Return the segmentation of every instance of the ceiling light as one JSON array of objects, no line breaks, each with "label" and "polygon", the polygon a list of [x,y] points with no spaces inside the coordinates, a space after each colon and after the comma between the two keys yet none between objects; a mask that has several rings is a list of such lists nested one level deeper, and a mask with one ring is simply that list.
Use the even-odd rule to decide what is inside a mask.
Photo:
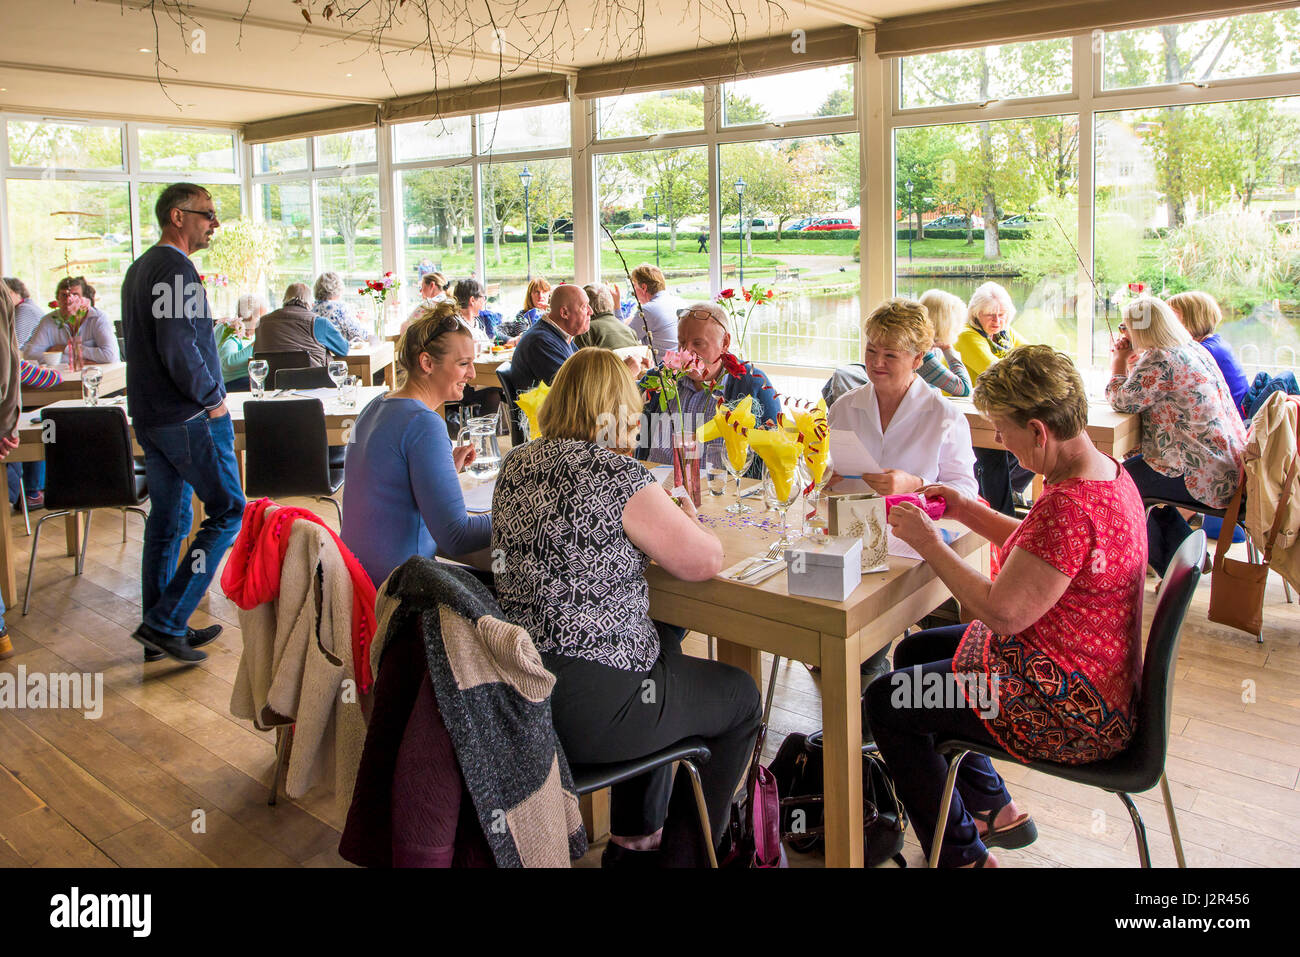
[{"label": "ceiling light", "polygon": [[347,73],[346,72],[345,77],[349,78],[353,76],[353,74],[351,73]]},{"label": "ceiling light", "polygon": [[138,52],[143,53],[149,53],[153,51],[149,48],[139,48]]},{"label": "ceiling light", "polygon": [[586,32],[590,32],[593,28],[590,26],[586,26],[583,28],[585,33]]}]

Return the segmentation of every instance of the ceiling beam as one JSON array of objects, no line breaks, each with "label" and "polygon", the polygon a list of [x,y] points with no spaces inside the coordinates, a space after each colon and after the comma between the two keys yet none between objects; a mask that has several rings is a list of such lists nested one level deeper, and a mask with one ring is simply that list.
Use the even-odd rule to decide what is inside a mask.
[{"label": "ceiling beam", "polygon": [[809,11],[822,14],[843,24],[858,27],[862,29],[870,29],[880,22],[880,18],[874,17],[846,3],[838,2],[834,0],[803,0],[802,5]]}]

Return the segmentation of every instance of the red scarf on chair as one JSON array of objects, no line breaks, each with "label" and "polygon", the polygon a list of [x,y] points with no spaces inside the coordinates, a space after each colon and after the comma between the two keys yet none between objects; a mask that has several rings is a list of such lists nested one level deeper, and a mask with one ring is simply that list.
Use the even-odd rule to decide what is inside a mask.
[{"label": "red scarf on chair", "polygon": [[369,649],[376,631],[375,607],[376,589],[358,560],[333,531],[317,515],[303,508],[279,506],[267,497],[246,504],[242,528],[232,548],[221,578],[221,585],[227,597],[241,609],[249,610],[278,596],[282,563],[288,547],[292,525],[295,520],[308,521],[326,528],[339,548],[353,584],[353,604],[352,627],[354,671],[361,693],[368,693],[373,683],[369,662]]}]

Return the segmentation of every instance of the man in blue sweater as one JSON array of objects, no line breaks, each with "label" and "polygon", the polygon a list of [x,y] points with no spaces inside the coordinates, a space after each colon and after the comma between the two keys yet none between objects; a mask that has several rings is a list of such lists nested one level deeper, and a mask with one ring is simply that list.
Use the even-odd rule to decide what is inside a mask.
[{"label": "man in blue sweater", "polygon": [[[145,453],[147,479],[152,505],[145,529],[142,556],[142,622],[132,636],[144,646],[146,661],[168,656],[192,664],[208,657],[197,647],[218,637],[220,625],[191,630],[187,621],[206,592],[225,553],[238,533],[245,503],[234,448],[234,439],[208,299],[190,255],[207,247],[219,223],[210,194],[200,186],[180,182],[167,187],[156,202],[155,213],[161,229],[161,240],[141,255],[126,272],[120,301],[126,342],[128,409],[137,439]],[[181,556],[181,545],[192,521],[191,490],[203,503],[206,516],[188,554]]]},{"label": "man in blue sweater", "polygon": [[552,290],[550,296],[550,311],[533,324],[521,337],[511,360],[512,375],[520,391],[526,391],[541,382],[552,383],[556,374],[567,358],[575,352],[573,338],[588,331],[592,312],[590,304],[584,291],[576,285],[562,284]]}]

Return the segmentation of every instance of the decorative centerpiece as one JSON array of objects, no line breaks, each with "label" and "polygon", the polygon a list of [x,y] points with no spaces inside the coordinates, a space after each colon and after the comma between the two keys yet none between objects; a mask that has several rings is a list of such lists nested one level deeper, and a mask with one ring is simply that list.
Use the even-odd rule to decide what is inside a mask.
[{"label": "decorative centerpiece", "polygon": [[[66,298],[66,309],[55,312],[55,322],[68,334],[68,342],[64,351],[66,362],[70,370],[80,370],[84,364],[82,356],[82,344],[80,332],[92,306],[89,298],[73,293]],[[57,308],[58,302],[50,304]]]},{"label": "decorative centerpiece", "polygon": [[[376,339],[382,339],[389,324],[389,318],[386,307],[390,295],[400,288],[401,284],[392,271],[387,271],[381,279],[373,280],[366,280],[363,288],[358,289],[359,294],[368,296],[374,304],[375,310],[375,333]],[[394,310],[397,305],[395,300],[393,304]]]},{"label": "decorative centerpiece", "polygon": [[714,300],[728,312],[731,320],[731,326],[737,350],[744,354],[749,322],[755,309],[775,299],[775,290],[752,286],[748,288],[742,287],[738,291],[734,288],[723,289]]},{"label": "decorative centerpiece", "polygon": [[538,419],[540,409],[550,389],[548,383],[542,382],[538,386],[518,395],[515,401],[516,406],[525,414],[527,422],[527,440],[541,435]]},{"label": "decorative centerpiece", "polygon": [[675,427],[672,431],[672,462],[674,470],[674,485],[685,488],[696,506],[701,506],[700,471],[700,454],[701,442],[695,434],[687,436],[679,389],[679,381],[692,373],[703,376],[705,367],[703,361],[689,350],[669,350],[665,354],[658,370],[642,378],[641,386],[657,396],[661,413],[670,413],[669,403],[676,402]]}]

